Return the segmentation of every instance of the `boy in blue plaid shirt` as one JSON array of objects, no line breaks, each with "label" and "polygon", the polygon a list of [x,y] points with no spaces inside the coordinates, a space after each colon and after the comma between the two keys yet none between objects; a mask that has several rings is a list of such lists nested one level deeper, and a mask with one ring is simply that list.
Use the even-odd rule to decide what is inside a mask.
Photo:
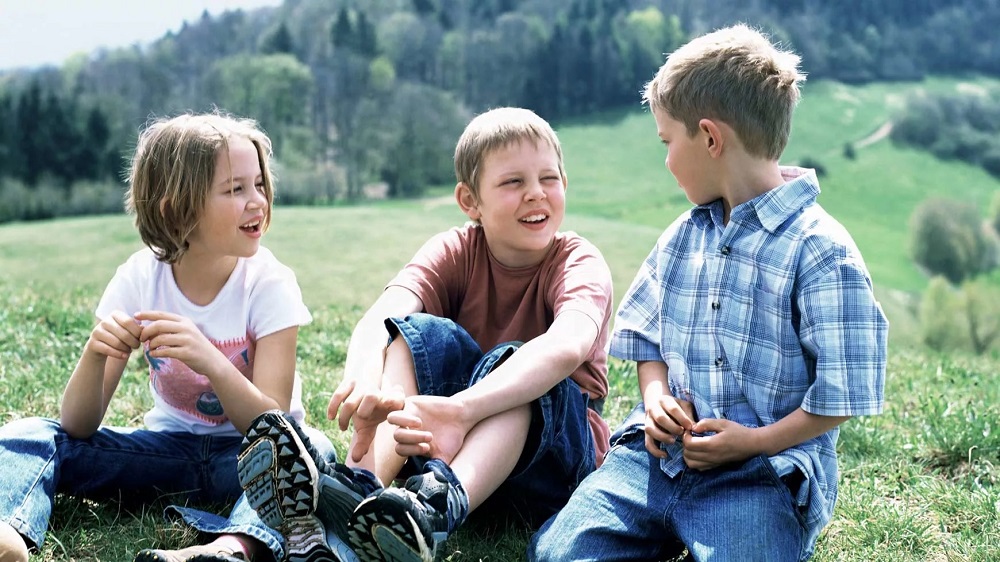
[{"label": "boy in blue plaid shirt", "polygon": [[860,253],[847,231],[818,205],[819,186],[814,170],[778,166],[799,95],[798,55],[778,49],[761,33],[742,24],[698,37],[671,54],[644,92],[667,152],[666,165],[695,207],[678,218],[662,235],[635,278],[617,313],[610,354],[636,362],[642,401],[616,432],[602,466],[583,481],[565,508],[533,537],[529,550],[530,560],[662,560],[688,552],[688,560],[796,562],[811,557],[819,532],[831,519],[837,494],[838,467],[835,449],[841,423],[853,416],[879,414],[882,409],[888,326]]}]

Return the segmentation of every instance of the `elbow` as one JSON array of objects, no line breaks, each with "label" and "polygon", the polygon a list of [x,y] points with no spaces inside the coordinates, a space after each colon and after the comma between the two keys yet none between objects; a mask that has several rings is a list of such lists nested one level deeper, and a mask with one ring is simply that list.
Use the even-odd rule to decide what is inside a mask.
[{"label": "elbow", "polygon": [[90,437],[97,431],[99,424],[86,423],[79,420],[74,420],[66,416],[61,416],[60,421],[60,427],[69,436],[76,439],[86,439]]}]

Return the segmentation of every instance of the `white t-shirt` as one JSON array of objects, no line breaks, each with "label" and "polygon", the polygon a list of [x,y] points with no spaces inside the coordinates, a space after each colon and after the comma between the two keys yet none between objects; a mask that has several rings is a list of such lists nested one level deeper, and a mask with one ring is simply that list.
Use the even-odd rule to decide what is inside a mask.
[{"label": "white t-shirt", "polygon": [[[255,256],[240,259],[225,285],[211,303],[204,306],[196,305],[186,298],[177,286],[170,265],[157,259],[149,248],[138,251],[119,267],[106,288],[95,313],[104,320],[116,309],[130,315],[140,311],[165,311],[189,318],[202,332],[252,382],[255,343],[258,339],[287,328],[307,324],[313,319],[302,300],[301,292],[292,270],[278,261],[269,250],[261,246]],[[180,361],[167,358],[153,358],[146,354],[150,375],[150,384],[155,406],[144,416],[145,425],[151,430],[188,432],[198,434],[239,434],[227,417],[207,377],[193,371]],[[300,423],[304,417],[301,395],[301,382],[296,372],[290,412]]]}]

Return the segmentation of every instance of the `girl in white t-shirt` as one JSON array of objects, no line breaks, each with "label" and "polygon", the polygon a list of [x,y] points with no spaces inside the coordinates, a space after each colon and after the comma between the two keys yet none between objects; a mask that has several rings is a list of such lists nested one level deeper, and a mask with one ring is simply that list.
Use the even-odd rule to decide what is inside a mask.
[{"label": "girl in white t-shirt", "polygon": [[[0,427],[0,562],[26,562],[29,550],[42,545],[57,492],[98,499],[125,497],[141,503],[174,493],[182,500],[231,503],[241,497],[236,461],[243,436],[253,418],[275,408],[302,422],[301,386],[295,371],[297,328],[312,321],[293,273],[259,243],[269,225],[273,198],[269,140],[253,121],[217,114],[202,114],[155,121],[140,134],[130,170],[127,207],[146,246],[118,267],[97,308],[98,321],[64,390],[59,420],[38,418],[20,419]],[[218,536],[212,543],[177,551],[143,550],[136,561],[189,562],[248,560],[267,547],[280,560],[285,543],[240,499],[229,518],[177,506],[167,509],[197,529]],[[154,406],[145,416],[145,428],[106,427],[101,424],[133,351],[139,349],[147,361]],[[305,428],[318,453],[332,459],[333,447],[320,432]]]}]

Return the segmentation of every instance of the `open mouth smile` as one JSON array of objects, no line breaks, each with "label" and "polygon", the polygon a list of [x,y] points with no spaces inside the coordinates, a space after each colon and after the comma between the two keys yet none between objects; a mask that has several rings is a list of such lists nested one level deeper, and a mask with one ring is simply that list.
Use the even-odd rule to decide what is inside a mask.
[{"label": "open mouth smile", "polygon": [[261,228],[262,219],[256,219],[256,220],[240,226],[240,230],[249,233],[259,233]]}]

